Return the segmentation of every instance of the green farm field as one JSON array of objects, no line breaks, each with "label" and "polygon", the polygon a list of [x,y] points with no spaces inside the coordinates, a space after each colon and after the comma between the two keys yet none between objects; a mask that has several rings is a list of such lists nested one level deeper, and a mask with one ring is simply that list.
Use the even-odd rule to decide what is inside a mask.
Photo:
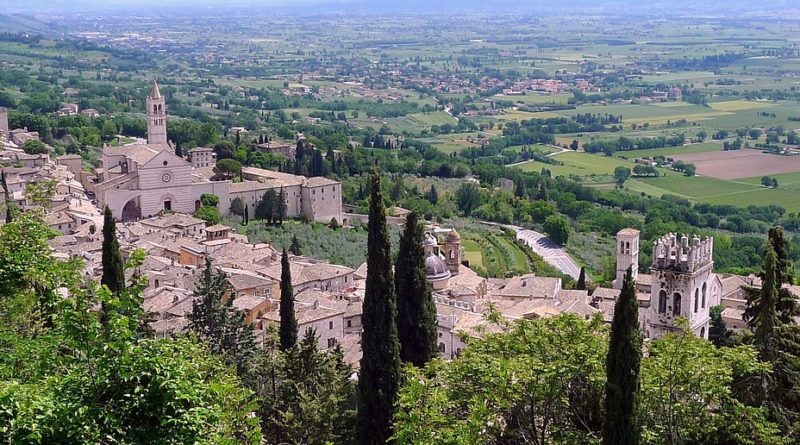
[{"label": "green farm field", "polygon": [[578,152],[567,152],[565,153],[556,155],[551,158],[562,163],[565,165],[554,165],[543,163],[536,161],[529,161],[516,165],[516,166],[524,171],[539,171],[543,168],[549,169],[554,176],[569,176],[573,175],[578,176],[611,175],[616,167],[621,166],[632,168],[635,164],[631,161],[626,160],[613,157],[609,157]]}]

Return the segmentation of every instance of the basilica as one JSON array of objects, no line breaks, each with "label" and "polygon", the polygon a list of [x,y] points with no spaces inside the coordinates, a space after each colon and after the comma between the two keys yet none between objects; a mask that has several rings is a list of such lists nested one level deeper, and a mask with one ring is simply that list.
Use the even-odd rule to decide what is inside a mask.
[{"label": "basilica", "polygon": [[99,205],[109,207],[116,218],[123,221],[132,221],[153,216],[165,211],[192,214],[200,207],[202,194],[212,194],[219,197],[221,215],[228,215],[231,201],[239,197],[249,208],[249,214],[254,216],[256,207],[263,194],[270,190],[282,191],[287,200],[287,217],[304,216],[313,221],[329,222],[332,218],[342,223],[341,186],[339,182],[321,177],[310,178],[256,168],[243,168],[241,181],[228,180],[214,181],[216,157],[210,148],[196,148],[190,151],[190,161],[177,156],[167,137],[166,101],[155,81],[147,99],[147,142],[113,147],[103,147],[101,167],[97,168],[93,189]]}]

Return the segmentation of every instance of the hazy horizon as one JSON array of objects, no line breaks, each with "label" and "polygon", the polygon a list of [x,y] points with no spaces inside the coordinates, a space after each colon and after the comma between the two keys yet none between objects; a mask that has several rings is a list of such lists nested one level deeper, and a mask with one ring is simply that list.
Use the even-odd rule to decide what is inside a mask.
[{"label": "hazy horizon", "polygon": [[[149,0],[39,0],[34,7],[29,0],[5,0],[6,13],[23,14],[52,13],[59,14],[120,11],[134,11],[158,13],[189,8],[193,11],[200,9],[273,7],[282,9],[307,10],[319,9],[349,11],[395,11],[424,12],[428,10],[475,10],[500,13],[519,12],[539,12],[544,13],[569,10],[591,13],[601,12],[672,13],[679,14],[688,10],[719,10],[719,2],[707,0],[669,0],[650,2],[631,0],[565,0],[555,5],[551,2],[543,0],[440,0],[433,3],[425,0],[408,0],[400,2],[361,0],[172,0],[165,1]],[[787,0],[769,0],[756,3],[745,0],[735,0],[726,3],[724,12],[743,11],[766,11],[798,8],[795,1]]]}]

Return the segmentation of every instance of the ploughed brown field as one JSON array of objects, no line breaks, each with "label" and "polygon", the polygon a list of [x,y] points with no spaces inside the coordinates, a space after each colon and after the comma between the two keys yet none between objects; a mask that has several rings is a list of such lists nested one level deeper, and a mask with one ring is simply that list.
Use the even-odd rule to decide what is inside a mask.
[{"label": "ploughed brown field", "polygon": [[759,149],[743,149],[734,151],[721,151],[685,154],[670,156],[674,159],[696,164],[697,174],[722,179],[733,179],[750,178],[758,176],[800,172],[800,156],[786,156],[762,153]]}]

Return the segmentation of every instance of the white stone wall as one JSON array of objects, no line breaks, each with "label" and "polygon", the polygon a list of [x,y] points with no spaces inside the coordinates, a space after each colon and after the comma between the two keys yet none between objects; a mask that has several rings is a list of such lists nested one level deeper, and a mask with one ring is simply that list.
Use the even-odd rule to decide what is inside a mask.
[{"label": "white stone wall", "polygon": [[[249,208],[249,215],[251,219],[255,218],[255,210],[263,195],[268,189],[255,190],[240,192],[232,192],[226,193],[226,201],[220,197],[220,213],[223,215],[229,215],[230,205],[233,199],[240,197]],[[301,186],[292,186],[284,187],[283,190],[286,197],[287,211],[287,217],[292,218],[298,218],[301,214]],[[280,191],[279,187],[276,192]]]},{"label": "white stone wall", "polygon": [[333,339],[336,344],[341,343],[344,333],[344,321],[342,313],[335,316],[322,319],[312,322],[299,325],[298,330],[298,334],[301,339],[308,327],[315,329],[318,338],[318,349],[324,350],[329,348],[329,339]]},{"label": "white stone wall", "polygon": [[341,184],[337,184],[314,187],[304,187],[302,191],[302,211],[310,220],[328,223],[332,218],[336,218],[337,222],[342,223],[341,198]]}]

